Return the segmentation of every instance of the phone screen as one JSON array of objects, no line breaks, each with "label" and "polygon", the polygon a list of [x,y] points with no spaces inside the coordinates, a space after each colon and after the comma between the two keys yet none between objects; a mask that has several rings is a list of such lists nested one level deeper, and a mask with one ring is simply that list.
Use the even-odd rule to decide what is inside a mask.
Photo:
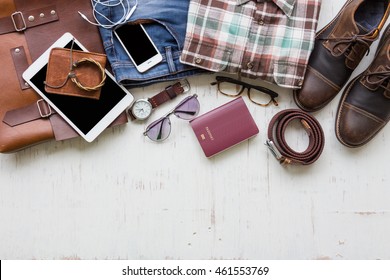
[{"label": "phone screen", "polygon": [[135,64],[140,65],[151,58],[158,54],[158,52],[152,43],[143,29],[140,24],[134,25],[130,24],[126,24],[117,28],[115,31],[125,47],[132,58]]}]

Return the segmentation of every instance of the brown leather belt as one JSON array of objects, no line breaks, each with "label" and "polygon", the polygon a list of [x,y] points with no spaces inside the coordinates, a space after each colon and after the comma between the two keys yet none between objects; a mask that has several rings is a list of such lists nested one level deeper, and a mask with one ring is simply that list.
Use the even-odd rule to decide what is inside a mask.
[{"label": "brown leather belt", "polygon": [[[316,161],[322,153],[324,146],[324,134],[320,124],[315,118],[302,110],[292,109],[287,109],[278,113],[272,118],[268,127],[268,139],[265,143],[277,160],[282,164],[289,164],[308,165]],[[301,152],[294,151],[287,143],[284,136],[287,127],[293,120],[299,120],[309,136],[309,145],[305,151]]]}]

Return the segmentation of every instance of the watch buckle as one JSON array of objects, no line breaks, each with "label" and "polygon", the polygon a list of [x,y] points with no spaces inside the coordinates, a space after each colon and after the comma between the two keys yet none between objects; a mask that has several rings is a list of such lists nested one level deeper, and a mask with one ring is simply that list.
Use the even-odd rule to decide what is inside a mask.
[{"label": "watch buckle", "polygon": [[183,89],[183,93],[186,93],[190,91],[191,89],[190,85],[187,79],[183,79],[179,81],[180,85]]}]

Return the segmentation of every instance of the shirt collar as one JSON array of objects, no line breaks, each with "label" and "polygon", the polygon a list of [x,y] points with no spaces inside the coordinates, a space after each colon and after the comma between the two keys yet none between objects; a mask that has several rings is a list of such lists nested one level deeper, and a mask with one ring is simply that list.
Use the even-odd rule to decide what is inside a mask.
[{"label": "shirt collar", "polygon": [[[272,0],[287,16],[291,16],[293,10],[295,6],[296,0]],[[238,5],[244,4],[253,0],[236,0]]]}]

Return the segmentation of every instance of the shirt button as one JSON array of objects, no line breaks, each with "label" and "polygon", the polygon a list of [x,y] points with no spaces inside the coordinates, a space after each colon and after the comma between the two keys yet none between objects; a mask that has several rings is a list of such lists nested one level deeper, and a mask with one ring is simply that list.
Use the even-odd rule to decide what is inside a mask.
[{"label": "shirt button", "polygon": [[264,22],[261,18],[258,22],[260,26],[261,24],[261,26],[264,25]]},{"label": "shirt button", "polygon": [[247,68],[250,69],[252,69],[254,65],[253,62],[248,62],[247,64]]},{"label": "shirt button", "polygon": [[196,64],[200,64],[202,61],[202,59],[198,57],[196,59],[195,57],[195,62]]},{"label": "shirt button", "polygon": [[303,83],[303,80],[301,79],[299,80],[298,81],[298,86],[301,87],[302,87]]}]

